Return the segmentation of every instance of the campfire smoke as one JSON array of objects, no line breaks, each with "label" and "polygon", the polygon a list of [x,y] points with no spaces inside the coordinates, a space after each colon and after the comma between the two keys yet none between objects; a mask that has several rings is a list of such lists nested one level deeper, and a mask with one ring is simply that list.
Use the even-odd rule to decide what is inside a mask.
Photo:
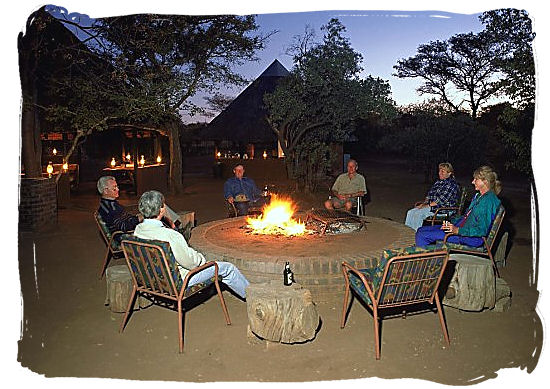
[{"label": "campfire smoke", "polygon": [[294,220],[293,216],[296,210],[294,204],[291,200],[282,198],[272,195],[270,204],[264,207],[262,211],[262,215],[247,218],[247,227],[251,229],[254,234],[267,234],[291,236],[306,234],[306,228],[304,223]]}]

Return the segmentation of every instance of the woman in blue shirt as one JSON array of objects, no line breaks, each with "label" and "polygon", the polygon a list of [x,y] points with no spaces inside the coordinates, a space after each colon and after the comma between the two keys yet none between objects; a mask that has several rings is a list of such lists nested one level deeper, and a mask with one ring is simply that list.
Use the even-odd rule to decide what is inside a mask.
[{"label": "woman in blue shirt", "polygon": [[473,247],[480,247],[483,243],[482,237],[487,236],[501,203],[497,196],[501,189],[501,184],[496,174],[490,166],[482,166],[473,173],[473,184],[477,192],[464,215],[454,219],[449,223],[445,223],[441,226],[430,226],[422,227],[418,229],[415,236],[416,246],[423,247],[444,239],[446,233],[451,233],[456,234],[447,238],[447,242],[456,243]]}]

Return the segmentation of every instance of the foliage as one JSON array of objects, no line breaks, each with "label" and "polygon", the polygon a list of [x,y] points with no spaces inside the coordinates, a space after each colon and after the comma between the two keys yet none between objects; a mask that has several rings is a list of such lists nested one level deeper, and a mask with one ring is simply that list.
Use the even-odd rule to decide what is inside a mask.
[{"label": "foliage", "polygon": [[456,170],[469,171],[474,169],[480,165],[484,159],[487,135],[485,130],[479,127],[468,115],[460,114],[439,113],[428,110],[421,106],[409,106],[396,121],[392,129],[380,142],[379,147],[389,152],[396,152],[407,157],[411,170],[424,172],[426,181],[432,182],[435,178],[435,167],[441,162],[451,162]]},{"label": "foliage", "polygon": [[532,131],[534,123],[534,104],[522,109],[515,108],[511,106],[507,106],[499,117],[497,130],[506,146],[506,152],[508,156],[506,163],[506,169],[513,168],[532,177],[531,154],[531,145]]},{"label": "foliage", "polygon": [[508,8],[489,11],[482,14],[479,19],[485,24],[485,32],[494,41],[501,45],[506,55],[496,59],[499,67],[505,75],[504,84],[504,90],[507,96],[517,105],[523,108],[530,104],[534,104],[535,98],[535,66],[532,45],[535,35],[532,29],[532,23],[526,11]]},{"label": "foliage", "polygon": [[289,175],[305,185],[305,191],[314,191],[315,178],[326,173],[332,157],[329,146],[330,142],[343,142],[349,138],[355,127],[356,118],[375,113],[383,117],[389,117],[394,105],[390,97],[390,88],[387,82],[377,78],[369,77],[363,80],[359,79],[361,55],[353,50],[347,38],[343,36],[346,28],[336,19],[331,19],[322,29],[325,33],[322,43],[314,43],[312,30],[307,28],[304,36],[294,45],[294,66],[289,76],[282,80],[274,92],[265,96],[264,100],[269,113],[268,120],[277,136],[287,160]]}]

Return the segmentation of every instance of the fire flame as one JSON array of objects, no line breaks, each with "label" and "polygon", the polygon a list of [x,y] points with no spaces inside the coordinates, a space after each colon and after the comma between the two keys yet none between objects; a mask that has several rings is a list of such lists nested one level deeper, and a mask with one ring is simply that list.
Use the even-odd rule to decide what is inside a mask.
[{"label": "fire flame", "polygon": [[286,236],[303,235],[306,231],[305,224],[295,220],[292,217],[296,209],[294,203],[288,199],[279,198],[275,195],[272,195],[270,204],[263,208],[263,214],[257,217],[248,217],[247,219],[248,227],[252,229],[254,233],[261,234],[281,234]]}]

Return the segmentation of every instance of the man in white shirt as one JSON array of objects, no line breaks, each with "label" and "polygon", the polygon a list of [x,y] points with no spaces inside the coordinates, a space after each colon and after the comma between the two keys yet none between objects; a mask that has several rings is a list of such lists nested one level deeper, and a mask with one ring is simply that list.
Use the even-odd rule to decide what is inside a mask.
[{"label": "man in white shirt", "polygon": [[[152,190],[142,194],[138,205],[140,213],[144,216],[144,221],[136,226],[134,233],[137,238],[161,240],[169,243],[175,258],[179,265],[180,273],[183,279],[190,270],[203,264],[207,261],[204,256],[187,245],[187,243],[183,236],[175,230],[165,227],[161,221],[166,212],[166,207],[162,193]],[[242,273],[231,263],[217,261],[218,267],[218,273],[222,278],[222,282],[232,289],[237,295],[244,299],[246,296],[245,290],[249,283]],[[205,281],[214,276],[214,267],[209,267],[191,277],[189,281],[189,286]]]}]

